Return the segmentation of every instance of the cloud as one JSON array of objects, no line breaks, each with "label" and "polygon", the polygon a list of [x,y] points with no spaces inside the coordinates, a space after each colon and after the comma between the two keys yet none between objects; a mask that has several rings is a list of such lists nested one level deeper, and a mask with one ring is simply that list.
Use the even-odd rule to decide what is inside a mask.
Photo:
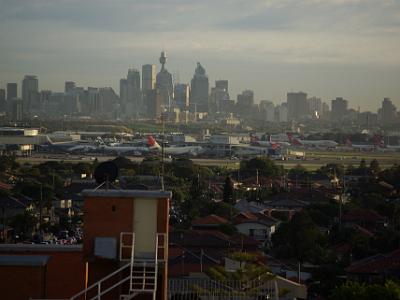
[{"label": "cloud", "polygon": [[[317,66],[356,66],[363,65],[384,67],[389,66],[400,67],[400,56],[398,52],[400,45],[400,1],[393,0],[201,0],[9,0],[0,0],[0,80],[6,80],[8,74],[41,73],[51,78],[51,72],[64,72],[86,74],[87,69],[94,70],[90,75],[92,79],[105,77],[105,71],[110,70],[110,76],[122,76],[130,64],[139,65],[146,62],[156,62],[161,49],[166,48],[171,58],[169,64],[170,70],[177,69],[189,79],[197,60],[219,66],[212,71],[221,74],[236,64],[247,65],[277,64],[285,68],[290,65]],[[255,82],[260,79],[251,77]]]}]

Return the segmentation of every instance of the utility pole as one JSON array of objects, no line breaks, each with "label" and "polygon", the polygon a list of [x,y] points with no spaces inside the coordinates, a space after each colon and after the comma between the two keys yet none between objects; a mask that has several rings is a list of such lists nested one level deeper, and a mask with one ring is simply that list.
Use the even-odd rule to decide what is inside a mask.
[{"label": "utility pole", "polygon": [[161,148],[162,152],[161,163],[161,187],[163,191],[165,189],[164,182],[164,173],[165,169],[164,163],[165,165],[164,158],[164,152],[165,134],[165,122],[164,118],[165,116],[165,112],[163,112],[161,116],[162,128],[162,144]]},{"label": "utility pole", "polygon": [[42,234],[43,216],[43,185],[42,183],[38,183],[40,184],[40,193],[39,210],[39,227],[40,237],[43,238]]},{"label": "utility pole", "polygon": [[345,192],[346,186],[345,179],[345,175],[343,175],[342,184],[342,190],[340,195],[339,210],[339,228],[341,231],[342,227],[342,210],[343,200]]}]

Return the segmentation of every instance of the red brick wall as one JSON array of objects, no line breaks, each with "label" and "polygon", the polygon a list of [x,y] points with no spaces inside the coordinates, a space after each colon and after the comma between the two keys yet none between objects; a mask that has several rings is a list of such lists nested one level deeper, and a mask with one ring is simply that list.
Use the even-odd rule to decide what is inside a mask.
[{"label": "red brick wall", "polygon": [[132,232],[133,216],[133,202],[131,198],[102,198],[86,198],[84,208],[84,257],[87,258],[93,257],[94,251],[94,237],[115,237],[119,241],[120,232]]},{"label": "red brick wall", "polygon": [[[46,267],[45,277],[41,278],[38,274],[40,267],[20,267],[12,266],[0,268],[0,299],[14,300],[34,298],[41,298],[45,295],[38,294],[37,287],[43,286],[46,297],[55,299],[60,298],[68,298],[79,292],[84,288],[85,266],[81,251],[48,251],[16,251],[3,252],[0,254],[31,255],[42,255],[51,256]],[[13,289],[15,285],[18,287],[16,295],[12,297],[3,297],[2,290]],[[28,297],[22,297],[18,296],[20,293],[25,294],[28,290]],[[34,280],[34,285],[31,281]],[[32,290],[32,283],[34,287]]]},{"label": "red brick wall", "polygon": [[44,278],[45,274],[45,267],[31,267],[9,266],[0,266],[0,298],[10,300],[26,300],[30,298],[41,298],[46,296],[44,290],[45,286],[45,282]]}]

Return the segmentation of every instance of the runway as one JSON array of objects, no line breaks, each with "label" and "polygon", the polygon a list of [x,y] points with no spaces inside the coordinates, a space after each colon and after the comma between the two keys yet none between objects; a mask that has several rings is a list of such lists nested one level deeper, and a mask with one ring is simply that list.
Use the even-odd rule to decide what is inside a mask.
[{"label": "runway", "polygon": [[[371,160],[376,159],[380,162],[381,167],[386,168],[396,164],[400,164],[400,153],[383,153],[337,152],[314,152],[316,151],[307,153],[305,161],[301,159],[283,160],[274,160],[278,165],[282,165],[286,168],[291,168],[299,164],[310,170],[314,170],[329,163],[358,166],[361,160],[365,159],[368,165]],[[89,163],[96,160],[100,162],[116,159],[116,156],[87,155],[47,154],[34,153],[32,156],[26,157],[18,157],[17,162],[22,163],[39,164],[48,161],[55,161],[72,163],[85,162]],[[240,163],[240,159],[217,158],[192,158],[191,160],[196,164],[206,166],[217,166],[230,168],[234,169],[239,167]],[[145,157],[127,156],[132,162],[141,162]],[[171,157],[164,160],[168,162],[172,161]]]}]

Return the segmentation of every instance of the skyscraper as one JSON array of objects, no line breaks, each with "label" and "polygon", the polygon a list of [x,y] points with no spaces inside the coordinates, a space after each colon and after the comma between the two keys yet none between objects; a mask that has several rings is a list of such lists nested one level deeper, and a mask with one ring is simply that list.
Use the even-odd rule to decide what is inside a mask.
[{"label": "skyscraper", "polygon": [[346,116],[348,109],[348,101],[344,99],[341,97],[337,97],[337,98],[331,101],[331,119],[334,121],[341,121]]},{"label": "skyscraper", "polygon": [[223,102],[228,100],[229,102],[230,98],[228,90],[228,80],[218,80],[216,81],[215,82],[215,87],[211,88],[209,106],[210,104],[209,111],[210,112],[222,112],[225,106]]},{"label": "skyscraper", "polygon": [[317,118],[317,119],[321,117],[323,113],[322,110],[322,101],[320,98],[314,97],[312,97],[308,99],[308,103],[309,113],[313,118]]},{"label": "skyscraper", "polygon": [[237,95],[237,112],[240,116],[244,117],[248,117],[251,113],[253,108],[254,102],[254,92],[251,90],[245,90],[241,92],[243,93]]},{"label": "skyscraper", "polygon": [[6,93],[4,89],[0,89],[0,112],[2,112],[6,110]]},{"label": "skyscraper", "polygon": [[177,84],[175,85],[174,94],[174,104],[182,110],[187,110],[189,107],[189,101],[190,93],[190,89],[188,84]]},{"label": "skyscraper", "polygon": [[228,88],[228,80],[216,80],[215,82],[215,86],[216,88],[225,90],[228,94],[229,93]]},{"label": "skyscraper", "polygon": [[152,64],[147,64],[142,66],[142,91],[144,92],[150,90],[155,89],[156,85],[156,65]]},{"label": "skyscraper", "polygon": [[287,94],[287,102],[288,116],[288,120],[299,120],[307,116],[308,114],[308,109],[307,94],[303,92],[290,92],[288,93]]},{"label": "skyscraper", "polygon": [[38,80],[36,76],[30,75],[26,75],[23,80],[22,83],[22,94],[23,106],[23,110],[25,113],[30,112],[31,108],[35,108],[36,104],[39,100],[38,87]]},{"label": "skyscraper", "polygon": [[19,97],[17,95],[17,83],[7,83],[7,100],[11,100],[11,99]]},{"label": "skyscraper", "polygon": [[76,87],[76,86],[75,82],[71,81],[66,81],[65,84],[65,93],[70,93],[74,91]]},{"label": "skyscraper", "polygon": [[126,113],[126,107],[128,96],[128,86],[127,79],[123,79],[125,78],[121,79],[120,80],[120,87],[119,91],[120,103],[121,111],[122,113]]},{"label": "skyscraper", "polygon": [[393,104],[390,98],[384,98],[383,102],[382,100],[381,117],[381,122],[384,126],[385,125],[391,124],[395,122],[397,117],[397,109]]},{"label": "skyscraper", "polygon": [[273,102],[265,100],[261,100],[259,105],[261,117],[261,120],[269,122],[275,122],[275,106]]},{"label": "skyscraper", "polygon": [[164,108],[170,110],[174,96],[173,85],[173,80],[172,76],[165,67],[167,60],[167,56],[165,51],[161,52],[160,60],[159,60],[162,66],[160,71],[156,77],[156,87],[158,91],[156,94],[158,99],[162,99],[159,101],[156,102],[161,104]]},{"label": "skyscraper", "polygon": [[205,70],[198,61],[195,71],[194,75],[191,81],[191,87],[190,104],[192,111],[197,110],[195,111],[202,112],[208,112],[209,90],[209,80]]},{"label": "skyscraper", "polygon": [[127,99],[126,108],[128,115],[137,118],[142,112],[143,107],[142,106],[141,90],[140,81],[140,74],[139,70],[133,68],[128,70],[127,81]]}]

